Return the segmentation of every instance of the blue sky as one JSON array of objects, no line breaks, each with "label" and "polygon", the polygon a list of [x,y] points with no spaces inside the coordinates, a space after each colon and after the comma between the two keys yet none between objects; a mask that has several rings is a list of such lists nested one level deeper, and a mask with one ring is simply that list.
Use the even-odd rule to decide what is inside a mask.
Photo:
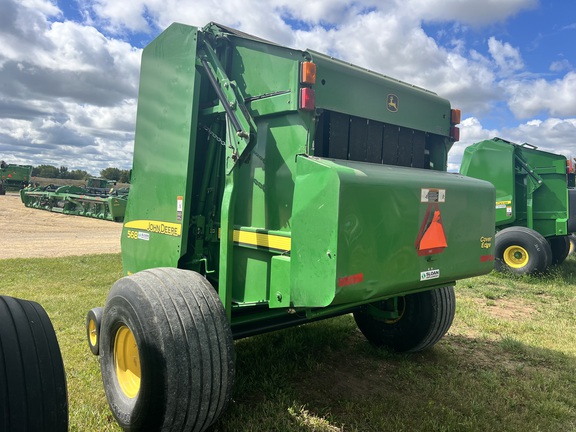
[{"label": "blue sky", "polygon": [[453,106],[462,109],[461,139],[449,154],[449,169],[457,170],[464,147],[474,142],[497,136],[516,142],[528,142],[546,150],[576,158],[576,54],[573,46],[576,39],[576,4],[558,0],[288,0],[129,0],[0,0],[0,136],[0,158],[12,163],[63,165],[71,169],[83,169],[94,174],[107,167],[129,168],[131,164],[141,49],[173,21],[199,26],[215,21],[290,47],[301,49],[311,48],[433,91],[450,100]]}]

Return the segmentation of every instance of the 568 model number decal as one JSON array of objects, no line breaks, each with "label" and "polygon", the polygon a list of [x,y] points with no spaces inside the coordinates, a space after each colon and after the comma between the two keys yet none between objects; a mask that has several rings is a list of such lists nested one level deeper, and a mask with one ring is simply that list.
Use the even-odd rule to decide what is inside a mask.
[{"label": "568 model number decal", "polygon": [[421,272],[420,277],[420,281],[435,279],[440,277],[440,270],[438,269],[433,269]]},{"label": "568 model number decal", "polygon": [[127,237],[131,239],[143,240],[148,241],[150,236],[149,233],[145,232],[136,231],[132,230],[128,230],[127,233]]}]

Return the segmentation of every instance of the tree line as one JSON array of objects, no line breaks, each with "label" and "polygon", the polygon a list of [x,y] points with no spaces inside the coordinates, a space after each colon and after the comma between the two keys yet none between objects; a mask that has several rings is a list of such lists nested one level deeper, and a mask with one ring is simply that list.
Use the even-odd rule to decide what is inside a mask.
[{"label": "tree line", "polygon": [[[82,170],[69,170],[68,167],[63,166],[57,167],[50,165],[40,165],[32,168],[32,176],[36,177],[66,179],[81,180],[85,180],[88,178],[93,176],[86,171]],[[130,177],[130,170],[122,170],[118,168],[110,167],[111,168],[106,168],[100,171],[100,177],[110,180],[115,180],[121,183],[129,183]]]}]

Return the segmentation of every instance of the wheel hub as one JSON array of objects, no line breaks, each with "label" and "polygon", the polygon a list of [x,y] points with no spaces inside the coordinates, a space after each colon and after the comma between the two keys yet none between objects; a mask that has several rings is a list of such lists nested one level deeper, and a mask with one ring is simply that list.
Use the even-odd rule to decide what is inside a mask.
[{"label": "wheel hub", "polygon": [[529,255],[525,248],[515,245],[507,248],[504,252],[503,257],[505,262],[509,267],[514,268],[522,268],[527,264],[529,260]]},{"label": "wheel hub", "polygon": [[98,341],[97,339],[98,337],[95,321],[92,318],[89,322],[89,338],[90,344],[95,347]]},{"label": "wheel hub", "polygon": [[138,348],[133,334],[127,326],[123,325],[118,330],[115,337],[114,348],[114,361],[117,379],[120,387],[126,396],[133,399],[138,393],[140,388],[141,374],[140,362]]}]

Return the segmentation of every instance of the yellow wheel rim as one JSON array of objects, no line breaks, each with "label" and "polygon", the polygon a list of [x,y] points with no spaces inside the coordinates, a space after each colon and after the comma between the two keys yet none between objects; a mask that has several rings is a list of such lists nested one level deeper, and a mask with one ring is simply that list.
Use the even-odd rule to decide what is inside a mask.
[{"label": "yellow wheel rim", "polygon": [[505,262],[509,267],[514,268],[521,268],[528,264],[529,259],[529,255],[527,251],[523,248],[519,246],[515,245],[507,248],[504,252],[503,257]]},{"label": "yellow wheel rim", "polygon": [[89,341],[91,345],[95,347],[97,345],[98,341],[98,337],[96,325],[95,321],[92,318],[89,322]]},{"label": "yellow wheel rim", "polygon": [[127,397],[132,398],[136,397],[140,389],[141,375],[140,362],[138,348],[133,334],[127,326],[123,325],[117,331],[114,344],[114,359],[116,374],[120,387]]},{"label": "yellow wheel rim", "polygon": [[405,312],[406,308],[406,303],[404,297],[399,297],[398,300],[398,317],[393,319],[389,319],[385,320],[386,325],[387,324],[393,324],[399,322],[402,318]]}]

